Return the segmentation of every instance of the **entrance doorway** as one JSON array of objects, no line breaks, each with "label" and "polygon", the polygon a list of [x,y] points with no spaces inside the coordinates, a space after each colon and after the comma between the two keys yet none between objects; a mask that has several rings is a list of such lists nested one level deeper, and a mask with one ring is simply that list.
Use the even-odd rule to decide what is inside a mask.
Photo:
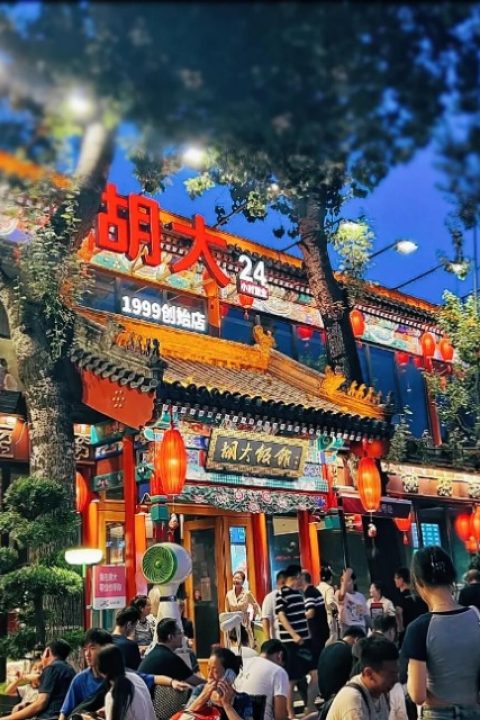
[{"label": "entrance doorway", "polygon": [[255,594],[254,558],[251,520],[249,516],[237,514],[233,516],[212,516],[189,521],[187,514],[184,524],[184,544],[192,558],[192,574],[185,582],[187,614],[193,621],[195,636],[195,650],[199,660],[206,660],[210,654],[211,645],[222,641],[217,615],[225,610],[225,595],[232,586],[232,576],[235,571],[242,570],[246,576],[246,586]]}]

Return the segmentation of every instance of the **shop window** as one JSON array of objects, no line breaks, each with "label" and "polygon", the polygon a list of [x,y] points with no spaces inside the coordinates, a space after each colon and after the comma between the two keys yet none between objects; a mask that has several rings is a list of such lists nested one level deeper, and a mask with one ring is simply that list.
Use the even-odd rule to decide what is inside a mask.
[{"label": "shop window", "polygon": [[[421,527],[422,537],[424,546],[428,546],[433,545],[442,546],[442,542],[440,529],[440,525],[437,523],[422,522]],[[416,523],[412,523],[412,544],[414,549],[418,549],[420,545],[418,534],[418,528]]]},{"label": "shop window", "polygon": [[407,417],[412,435],[419,438],[429,427],[429,421],[427,409],[427,401],[425,381],[421,371],[410,362],[404,367],[398,368],[398,372],[400,381],[400,390],[401,404],[402,408],[408,406],[413,413]]},{"label": "shop window", "polygon": [[267,521],[269,548],[269,556],[272,582],[274,582],[276,575],[280,570],[284,570],[289,564],[300,564],[300,553],[299,544],[298,525],[296,516],[279,515],[269,517]]},{"label": "shop window", "polygon": [[246,575],[245,588],[249,589],[248,578],[247,547],[246,546],[246,528],[242,526],[234,526],[229,528],[230,548],[230,554],[232,573],[240,570]]},{"label": "shop window", "polygon": [[324,372],[326,364],[326,349],[323,330],[314,330],[312,337],[308,342],[301,340],[298,336],[295,328],[293,328],[295,332],[296,350],[296,357],[300,363],[319,372]]},{"label": "shop window", "polygon": [[81,305],[94,309],[114,313],[115,311],[115,278],[101,273],[95,273],[93,287],[89,290],[85,292],[80,301]]},{"label": "shop window", "polygon": [[125,561],[125,534],[124,523],[116,522],[108,522],[106,525],[106,563],[114,565],[117,564],[123,564]]},{"label": "shop window", "polygon": [[245,311],[238,308],[230,307],[228,314],[222,319],[221,328],[221,338],[250,345],[253,345],[253,333],[252,335],[253,319],[251,313],[249,313],[249,318],[245,319]]}]

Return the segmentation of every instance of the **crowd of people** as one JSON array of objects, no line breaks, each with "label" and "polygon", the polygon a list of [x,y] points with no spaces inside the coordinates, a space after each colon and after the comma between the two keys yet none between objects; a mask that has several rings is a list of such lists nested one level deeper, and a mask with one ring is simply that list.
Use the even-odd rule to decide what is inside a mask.
[{"label": "crowd of people", "polygon": [[213,645],[205,678],[185,637],[190,621],[182,615],[181,626],[173,617],[154,621],[147,596],[139,596],[117,614],[112,634],[98,627],[86,631],[83,647],[86,668],[77,674],[68,661],[71,648],[62,638],[48,643],[40,660],[25,677],[15,678],[5,691],[19,700],[4,720],[86,720],[95,716],[107,720],[155,720],[154,693],[156,686],[171,688],[182,696],[182,709],[173,717],[178,720],[210,718],[214,720],[294,720],[294,691],[304,696],[305,707],[303,717],[309,720],[446,720],[480,720],[479,688],[480,652],[480,573],[470,570],[457,602],[453,590],[456,578],[452,559],[437,545],[417,550],[410,570],[400,567],[393,576],[399,597],[394,602],[385,596],[380,582],[372,582],[368,601],[359,591],[351,568],[344,569],[337,589],[330,566],[323,567],[319,587],[312,585],[310,573],[293,564],[276,576],[276,587],[264,599],[262,607],[257,606],[266,638],[257,655],[247,604],[256,601],[244,587],[245,577],[237,572],[229,607],[241,610],[243,623],[240,642],[230,648]]}]

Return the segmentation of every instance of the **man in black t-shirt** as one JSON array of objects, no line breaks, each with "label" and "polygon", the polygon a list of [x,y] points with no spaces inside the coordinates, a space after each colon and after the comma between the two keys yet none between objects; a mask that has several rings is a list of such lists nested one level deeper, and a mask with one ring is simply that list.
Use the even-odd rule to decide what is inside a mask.
[{"label": "man in black t-shirt", "polygon": [[135,606],[129,606],[119,611],[116,616],[115,623],[115,627],[112,633],[112,641],[121,651],[126,668],[132,670],[137,670],[141,661],[141,658],[138,644],[128,636],[134,634],[137,622],[140,620],[140,611]]},{"label": "man in black t-shirt", "polygon": [[480,610],[480,572],[475,569],[471,569],[466,573],[465,578],[466,584],[459,593],[458,603],[464,606],[468,606],[472,605],[476,607]]},{"label": "man in black t-shirt", "polygon": [[396,587],[399,592],[399,597],[396,604],[396,610],[399,647],[402,644],[406,629],[411,622],[424,613],[428,612],[428,608],[425,602],[410,589],[410,573],[408,568],[400,568],[395,572],[394,581]]},{"label": "man in black t-shirt", "polygon": [[142,673],[150,673],[156,675],[167,675],[176,680],[184,681],[193,686],[206,682],[194,673],[179,656],[175,654],[175,650],[182,646],[183,634],[182,630],[178,627],[177,622],[171,618],[163,618],[157,625],[156,630],[158,642],[154,647],[144,658],[140,664],[138,671]]},{"label": "man in black t-shirt", "polygon": [[66,641],[60,639],[49,642],[42,656],[43,671],[40,680],[37,699],[22,709],[9,715],[3,717],[2,720],[25,720],[36,717],[40,720],[44,720],[58,716],[72,679],[75,675],[75,670],[65,661],[72,649]]}]

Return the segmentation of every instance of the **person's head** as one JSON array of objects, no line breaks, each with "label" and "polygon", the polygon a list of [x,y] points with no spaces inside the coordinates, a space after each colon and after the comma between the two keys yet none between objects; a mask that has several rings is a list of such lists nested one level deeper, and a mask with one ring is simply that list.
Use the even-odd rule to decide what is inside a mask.
[{"label": "person's head", "polygon": [[279,639],[271,639],[264,642],[261,646],[260,651],[260,655],[265,658],[278,665],[284,666],[285,650],[284,646]]},{"label": "person's head", "polygon": [[480,571],[476,569],[469,569],[465,575],[465,582],[468,584],[473,584],[480,583]]},{"label": "person's head", "polygon": [[333,579],[333,573],[331,567],[328,565],[322,565],[321,570],[320,576],[322,581],[329,583],[331,583]]},{"label": "person's head", "polygon": [[246,577],[244,572],[240,570],[238,570],[234,573],[233,578],[233,583],[234,587],[242,588],[245,582]]},{"label": "person's head", "polygon": [[391,641],[395,643],[397,636],[397,624],[395,616],[380,614],[373,618],[372,625],[373,631],[384,636]]},{"label": "person's head", "polygon": [[147,595],[140,594],[134,597],[130,604],[130,606],[138,609],[140,613],[140,620],[144,620],[151,612],[151,603]]},{"label": "person's head", "polygon": [[221,646],[215,645],[212,648],[208,664],[207,677],[208,681],[217,681],[224,677],[226,670],[232,670],[235,674],[236,677],[239,673],[242,665],[242,657],[236,655],[230,650]]},{"label": "person's head", "polygon": [[372,696],[379,697],[381,694],[389,692],[398,680],[398,659],[399,655],[398,650],[394,643],[384,637],[377,634],[373,634],[361,641],[360,663],[362,680]]},{"label": "person's head", "polygon": [[[346,591],[350,593],[354,593],[357,589],[356,580],[356,576],[354,572],[352,572],[350,577],[347,583],[346,584]],[[346,571],[344,570],[342,574],[342,581]]]},{"label": "person's head", "polygon": [[95,667],[95,663],[98,652],[105,646],[112,643],[112,638],[110,633],[100,628],[90,628],[85,634],[83,642],[83,648],[85,660],[89,668]]},{"label": "person's head", "polygon": [[356,645],[358,641],[366,637],[366,633],[361,627],[357,626],[348,626],[345,630],[341,639],[346,642],[351,646]]},{"label": "person's head", "polygon": [[46,667],[56,660],[60,660],[65,661],[70,653],[72,648],[67,641],[61,639],[50,641],[46,646],[42,656],[42,668]]},{"label": "person's head", "polygon": [[278,589],[281,589],[285,584],[286,578],[285,571],[282,570],[277,573],[276,578],[276,585]]},{"label": "person's head", "polygon": [[295,589],[299,589],[301,578],[301,574],[302,570],[300,566],[296,564],[291,564],[286,568],[285,573],[286,578],[285,583],[287,586]]},{"label": "person's head", "polygon": [[164,618],[158,622],[156,629],[158,642],[166,645],[173,650],[181,647],[183,639],[183,632],[179,627],[175,619],[171,618]]},{"label": "person's head", "polygon": [[[248,634],[244,626],[242,624],[240,627],[240,642],[241,646],[248,647],[249,645],[249,639]],[[228,634],[230,641],[237,645],[237,631],[234,627],[234,629],[230,630]]]},{"label": "person's head", "polygon": [[131,682],[127,677],[125,671],[125,664],[121,650],[116,645],[110,644],[101,648],[96,658],[96,671],[101,677],[105,678],[110,682],[112,698],[113,700],[111,714],[111,720],[122,720],[126,717],[126,712],[132,701],[134,693],[134,688]]},{"label": "person's head", "polygon": [[456,572],[452,561],[449,555],[439,546],[427,546],[416,551],[412,559],[411,574],[416,590],[420,596],[427,604],[432,595],[440,589],[450,589],[455,582],[456,578]]},{"label": "person's head", "polygon": [[300,574],[300,576],[299,587],[304,590],[310,586],[312,584],[311,579],[311,575],[308,571],[304,570],[302,570]]},{"label": "person's head", "polygon": [[41,660],[35,660],[32,664],[29,674],[31,677],[30,681],[30,685],[35,689],[39,688],[41,674],[43,669],[43,665]]},{"label": "person's head", "polygon": [[383,595],[383,587],[381,583],[377,581],[371,583],[369,591],[370,592],[370,596],[374,601],[379,602]]},{"label": "person's head", "polygon": [[401,590],[409,586],[410,582],[410,572],[408,568],[404,567],[399,567],[396,571],[394,575],[394,582],[397,589]]},{"label": "person's head", "polygon": [[140,619],[140,612],[137,607],[127,606],[118,612],[115,619],[115,630],[122,635],[128,636],[134,632],[136,624]]}]

